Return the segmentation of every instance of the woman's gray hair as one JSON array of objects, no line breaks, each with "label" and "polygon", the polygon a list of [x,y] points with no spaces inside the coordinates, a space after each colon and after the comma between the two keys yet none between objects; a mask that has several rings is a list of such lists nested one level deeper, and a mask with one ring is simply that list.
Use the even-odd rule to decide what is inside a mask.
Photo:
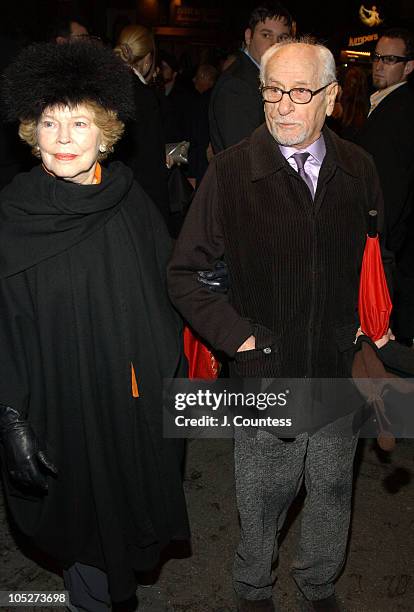
[{"label": "woman's gray hair", "polygon": [[265,76],[267,65],[270,59],[276,55],[281,49],[287,45],[298,44],[307,45],[317,48],[321,62],[321,72],[320,74],[321,82],[319,86],[323,86],[333,81],[337,81],[335,60],[330,50],[326,47],[318,42],[313,38],[309,36],[304,36],[299,38],[287,38],[280,42],[275,44],[266,51],[262,57],[260,68],[260,80],[262,85],[265,85]]}]

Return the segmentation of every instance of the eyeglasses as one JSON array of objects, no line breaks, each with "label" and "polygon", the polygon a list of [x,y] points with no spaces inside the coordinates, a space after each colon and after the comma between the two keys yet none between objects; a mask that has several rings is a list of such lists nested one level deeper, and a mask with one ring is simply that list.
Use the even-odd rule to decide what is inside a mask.
[{"label": "eyeglasses", "polygon": [[316,90],[312,90],[305,88],[293,88],[288,91],[282,90],[281,88],[272,86],[262,86],[260,89],[264,102],[269,103],[275,103],[280,102],[284,94],[288,94],[291,101],[297,104],[307,104],[311,102],[312,98],[321,92],[333,83],[337,81],[331,81],[331,82]]},{"label": "eyeglasses", "polygon": [[406,57],[394,55],[381,55],[375,52],[371,52],[371,62],[375,63],[381,61],[387,65],[393,65],[402,62],[407,62],[411,59],[408,55]]}]

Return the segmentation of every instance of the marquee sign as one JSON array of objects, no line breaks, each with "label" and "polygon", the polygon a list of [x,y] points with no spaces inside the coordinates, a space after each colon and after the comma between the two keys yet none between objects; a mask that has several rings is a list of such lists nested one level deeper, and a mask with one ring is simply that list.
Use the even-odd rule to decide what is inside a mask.
[{"label": "marquee sign", "polygon": [[380,38],[379,37],[378,33],[371,33],[373,34],[358,36],[350,36],[349,39],[348,43],[348,47],[354,47],[363,45],[366,43],[378,40]]}]

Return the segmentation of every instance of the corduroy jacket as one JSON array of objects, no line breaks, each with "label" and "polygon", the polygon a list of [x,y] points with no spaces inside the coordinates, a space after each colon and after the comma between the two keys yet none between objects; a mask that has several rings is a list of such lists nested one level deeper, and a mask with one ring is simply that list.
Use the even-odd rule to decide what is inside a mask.
[{"label": "corduroy jacket", "polygon": [[[341,139],[326,127],[322,130],[326,146],[326,155],[321,168],[314,201],[306,184],[284,158],[266,126],[262,125],[247,139],[214,157],[192,204],[169,265],[169,290],[172,301],[194,329],[214,347],[236,358],[236,372],[242,376],[333,377],[350,375],[353,342],[359,325],[357,308],[359,277],[367,230],[368,210],[377,209],[381,227],[383,216],[383,202],[377,174],[370,155],[357,146]],[[228,265],[231,287],[228,295],[213,293],[198,284],[195,271],[212,268],[223,255]],[[235,352],[252,333],[256,338],[256,350],[239,353]]]}]

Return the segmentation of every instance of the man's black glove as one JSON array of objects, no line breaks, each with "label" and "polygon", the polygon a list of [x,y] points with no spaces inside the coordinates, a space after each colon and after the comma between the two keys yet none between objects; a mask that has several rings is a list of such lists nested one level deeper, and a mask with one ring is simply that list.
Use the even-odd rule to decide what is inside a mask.
[{"label": "man's black glove", "polygon": [[3,445],[4,451],[4,456],[8,473],[15,483],[22,487],[40,490],[45,493],[48,488],[46,477],[42,472],[46,469],[56,475],[57,470],[53,463],[49,460],[44,452],[40,450],[38,441],[34,432],[29,423],[25,420],[20,418],[19,414],[14,408],[0,404],[0,439]]},{"label": "man's black glove", "polygon": [[229,278],[227,266],[225,262],[220,259],[215,265],[215,269],[212,271],[197,271],[197,281],[201,284],[205,286],[210,290],[216,292],[223,293],[227,293],[229,286]]}]

